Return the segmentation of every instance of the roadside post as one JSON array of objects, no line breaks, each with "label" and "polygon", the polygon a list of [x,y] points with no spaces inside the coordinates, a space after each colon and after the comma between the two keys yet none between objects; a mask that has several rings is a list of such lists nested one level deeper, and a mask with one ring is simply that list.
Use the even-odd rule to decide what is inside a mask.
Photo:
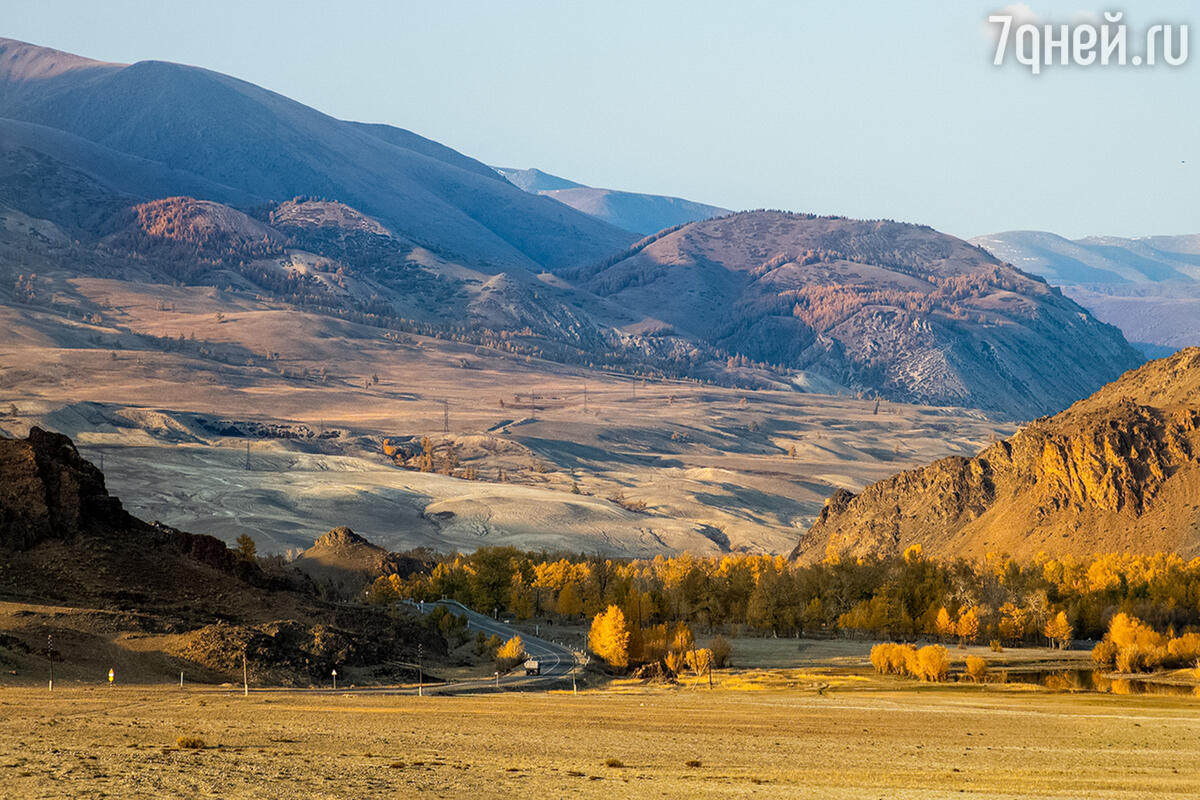
[{"label": "roadside post", "polygon": [[114,669],[110,668],[108,675],[108,680],[110,687],[114,685],[115,677],[115,673]]},{"label": "roadside post", "polygon": [[335,667],[331,672],[332,678],[332,687],[335,692],[337,687],[336,681],[337,677],[337,671]]},{"label": "roadside post", "polygon": [[54,659],[55,653],[52,634],[47,634],[47,647],[46,651],[49,664],[49,691],[53,692],[54,684]]}]

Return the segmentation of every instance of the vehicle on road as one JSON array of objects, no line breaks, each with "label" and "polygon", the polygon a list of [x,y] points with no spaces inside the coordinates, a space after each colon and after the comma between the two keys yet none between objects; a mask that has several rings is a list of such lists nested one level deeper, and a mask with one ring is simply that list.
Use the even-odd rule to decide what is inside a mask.
[{"label": "vehicle on road", "polygon": [[541,667],[540,662],[535,659],[529,659],[524,663],[524,667],[526,676],[537,675],[541,675]]}]

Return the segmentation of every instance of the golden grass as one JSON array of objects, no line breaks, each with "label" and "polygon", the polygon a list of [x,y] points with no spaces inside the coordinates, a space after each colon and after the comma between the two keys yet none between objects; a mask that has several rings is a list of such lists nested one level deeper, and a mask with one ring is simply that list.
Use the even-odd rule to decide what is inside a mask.
[{"label": "golden grass", "polygon": [[[181,693],[157,689],[63,690],[3,689],[0,693],[0,764],[17,765],[6,772],[6,797],[80,796],[169,797],[533,796],[542,795],[592,798],[859,797],[917,798],[955,796],[1156,797],[1189,797],[1200,780],[1200,733],[1197,701],[1185,698],[1001,692],[908,682],[884,676],[872,691],[718,691],[645,688],[633,695],[595,690],[571,694],[504,694],[444,697],[287,693],[243,697],[229,690]],[[189,753],[165,746],[164,732],[184,728],[222,746]]]}]

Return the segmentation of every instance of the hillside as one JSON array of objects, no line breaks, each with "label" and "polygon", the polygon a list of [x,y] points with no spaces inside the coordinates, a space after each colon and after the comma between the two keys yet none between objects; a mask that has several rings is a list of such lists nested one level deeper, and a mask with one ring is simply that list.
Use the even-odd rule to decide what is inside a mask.
[{"label": "hillside", "polygon": [[[181,195],[222,202],[282,201],[301,195],[338,199],[382,221],[392,230],[446,256],[496,268],[558,269],[612,253],[631,242],[631,235],[561,204],[520,191],[482,164],[403,129],[340,121],[255,85],[200,68],[155,61],[126,65],[102,63],[8,39],[0,39],[0,115],[9,127],[24,126],[20,136],[0,136],[0,160],[35,159],[57,174],[81,174],[114,192],[133,193],[139,201]],[[122,163],[137,163],[138,181],[122,177]]]},{"label": "hillside", "polygon": [[34,428],[26,439],[0,438],[0,602],[5,632],[0,643],[0,661],[14,674],[44,665],[48,632],[64,662],[60,678],[117,667],[124,680],[162,680],[186,670],[192,681],[222,681],[240,675],[243,652],[254,680],[304,684],[324,678],[331,664],[345,665],[362,677],[391,674],[385,662],[410,657],[419,641],[439,652],[440,641],[412,622],[370,608],[350,609],[321,601],[301,582],[237,556],[216,538],[186,533],[158,523],[148,524],[128,514],[118,499],[108,494],[102,472],[81,457],[68,437]]},{"label": "hillside", "polygon": [[1099,319],[1119,327],[1132,342],[1151,355],[1166,355],[1182,347],[1200,345],[1200,235],[1125,238],[1108,236],[1072,240],[1044,231],[1012,231],[974,238],[970,241],[1024,270],[1042,276],[1093,313]]},{"label": "hillside", "polygon": [[390,552],[370,542],[346,527],[340,525],[318,538],[311,547],[305,550],[289,563],[288,567],[305,575],[316,584],[332,589],[331,595],[354,599],[359,597],[363,588],[371,581],[381,575],[397,574],[403,577],[427,565],[415,558]]},{"label": "hillside", "polygon": [[675,197],[590,187],[534,169],[495,168],[497,172],[524,191],[545,196],[626,231],[648,235],[668,228],[731,213],[726,209]]},{"label": "hillside", "polygon": [[591,291],[644,316],[632,329],[658,336],[695,338],[754,361],[811,371],[841,385],[903,401],[976,406],[1026,418],[1059,410],[1142,360],[1114,328],[1103,325],[1043,281],[1006,265],[973,245],[923,226],[761,211],[696,222],[642,241],[623,256],[570,275]]},{"label": "hillside", "polygon": [[1085,555],[1119,551],[1136,553],[1177,552],[1187,557],[1200,555],[1200,357],[1200,348],[1190,348],[1132,371],[1054,417],[1036,421],[971,458],[952,457],[875,483],[858,494],[836,492],[793,552],[794,557],[817,559],[833,554],[895,553],[919,543],[927,554],[981,556],[994,551],[1027,558],[1039,553]]}]

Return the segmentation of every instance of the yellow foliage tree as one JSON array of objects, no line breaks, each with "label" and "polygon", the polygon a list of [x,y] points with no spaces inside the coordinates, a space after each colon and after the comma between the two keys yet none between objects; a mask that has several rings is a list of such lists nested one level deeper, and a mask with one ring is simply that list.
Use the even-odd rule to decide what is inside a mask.
[{"label": "yellow foliage tree", "polygon": [[1043,634],[1061,650],[1071,641],[1073,629],[1064,610],[1049,619],[1043,629]]},{"label": "yellow foliage tree", "polygon": [[977,613],[974,608],[968,608],[960,614],[959,618],[956,625],[956,632],[959,638],[959,646],[962,647],[969,642],[973,642],[978,635],[980,627],[980,623]]},{"label": "yellow foliage tree", "polygon": [[558,614],[569,617],[578,615],[583,612],[583,605],[578,590],[573,582],[564,585],[557,598],[556,610]]},{"label": "yellow foliage tree", "polygon": [[629,663],[629,636],[624,615],[618,606],[610,605],[607,610],[595,616],[589,629],[588,644],[590,650],[615,669],[626,669]]},{"label": "yellow foliage tree", "polygon": [[937,636],[942,639],[955,635],[956,631],[956,626],[946,607],[944,606],[938,611],[935,624]]}]

